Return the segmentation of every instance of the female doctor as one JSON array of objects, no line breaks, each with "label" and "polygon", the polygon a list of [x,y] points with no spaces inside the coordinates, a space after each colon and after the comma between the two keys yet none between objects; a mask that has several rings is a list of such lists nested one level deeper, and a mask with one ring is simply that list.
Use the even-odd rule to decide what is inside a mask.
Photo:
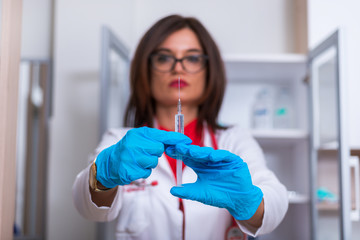
[{"label": "female doctor", "polygon": [[[145,33],[138,46],[133,59],[130,72],[131,94],[125,117],[126,128],[108,130],[95,152],[95,161],[78,174],[73,186],[73,199],[80,214],[89,219],[96,221],[117,221],[115,234],[117,239],[183,239],[192,240],[229,239],[233,237],[243,238],[247,235],[256,236],[270,232],[279,225],[287,210],[288,204],[286,189],[266,166],[262,150],[249,133],[237,127],[225,127],[218,124],[217,118],[224,94],[225,84],[225,76],[223,63],[218,48],[209,33],[197,19],[171,15],[158,21]],[[174,132],[174,117],[177,112],[177,104],[180,95],[185,122],[185,135]],[[183,156],[183,186],[176,186],[175,160],[176,156]]]}]

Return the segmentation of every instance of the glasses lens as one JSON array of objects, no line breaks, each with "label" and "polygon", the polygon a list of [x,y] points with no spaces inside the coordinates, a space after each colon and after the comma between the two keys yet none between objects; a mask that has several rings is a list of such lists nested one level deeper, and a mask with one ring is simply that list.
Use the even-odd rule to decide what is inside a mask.
[{"label": "glasses lens", "polygon": [[181,59],[176,59],[174,56],[170,55],[163,54],[157,53],[159,54],[154,54],[150,57],[151,61],[152,67],[158,71],[163,72],[168,72],[172,71],[175,65],[175,62],[180,61],[182,66],[186,72],[193,73],[195,73],[203,69],[205,65],[207,60],[207,56],[205,55],[193,55],[187,56]]},{"label": "glasses lens", "polygon": [[192,73],[194,73],[200,71],[205,66],[206,60],[206,56],[202,55],[192,55],[183,58],[183,66],[187,72]]},{"label": "glasses lens", "polygon": [[152,65],[155,69],[160,71],[165,72],[171,71],[171,69],[174,63],[175,59],[173,56],[162,54],[153,54],[151,58]]}]

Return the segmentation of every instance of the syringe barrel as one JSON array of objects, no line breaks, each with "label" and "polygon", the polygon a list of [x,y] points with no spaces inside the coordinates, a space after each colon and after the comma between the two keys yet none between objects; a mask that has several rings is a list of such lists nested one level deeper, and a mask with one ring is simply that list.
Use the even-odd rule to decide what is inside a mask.
[{"label": "syringe barrel", "polygon": [[184,134],[184,115],[182,114],[176,114],[175,117],[175,132],[179,132]]}]

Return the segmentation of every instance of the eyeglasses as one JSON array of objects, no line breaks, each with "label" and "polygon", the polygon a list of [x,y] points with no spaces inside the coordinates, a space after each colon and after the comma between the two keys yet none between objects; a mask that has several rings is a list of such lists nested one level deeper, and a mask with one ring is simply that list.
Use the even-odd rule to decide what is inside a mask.
[{"label": "eyeglasses", "polygon": [[196,73],[203,69],[205,65],[208,58],[208,56],[200,54],[196,55],[192,55],[186,56],[180,59],[178,59],[171,55],[163,54],[159,53],[155,53],[150,56],[150,59],[152,67],[156,70],[160,72],[168,72],[173,71],[174,68],[177,62],[180,62],[184,70],[189,73]]}]

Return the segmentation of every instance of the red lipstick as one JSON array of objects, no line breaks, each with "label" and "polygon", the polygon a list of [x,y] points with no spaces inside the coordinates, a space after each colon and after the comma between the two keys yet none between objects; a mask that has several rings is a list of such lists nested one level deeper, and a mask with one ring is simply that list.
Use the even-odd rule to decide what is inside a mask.
[{"label": "red lipstick", "polygon": [[174,79],[176,80],[171,81],[169,85],[170,87],[179,88],[185,87],[189,85],[185,80],[181,79],[180,78],[180,82],[178,79]]}]

